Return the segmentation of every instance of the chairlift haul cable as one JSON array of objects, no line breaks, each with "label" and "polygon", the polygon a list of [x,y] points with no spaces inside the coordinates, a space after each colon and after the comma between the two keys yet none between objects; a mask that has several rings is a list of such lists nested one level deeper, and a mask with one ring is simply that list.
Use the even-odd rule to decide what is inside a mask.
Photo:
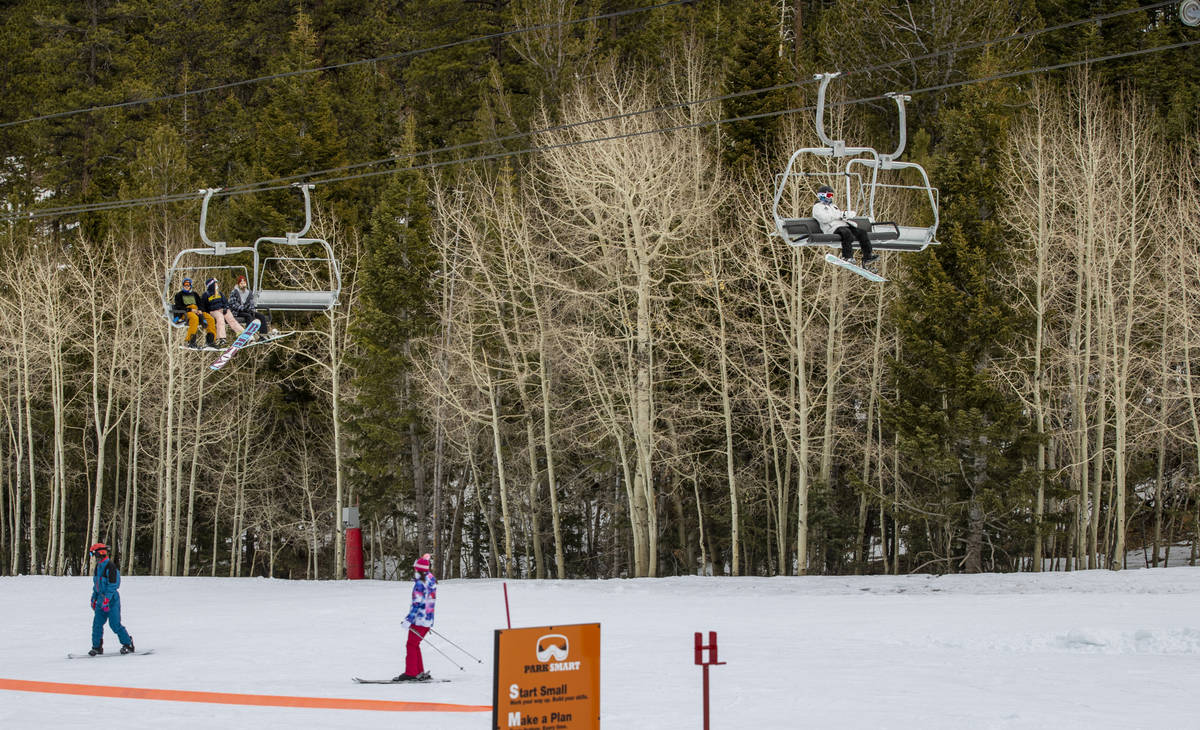
[{"label": "chairlift haul cable", "polygon": [[[603,137],[458,159],[409,166],[402,170],[390,169],[312,180],[316,184],[326,184],[393,174],[401,171],[435,169],[452,165],[487,161],[554,149],[676,131],[761,119],[814,110],[813,105],[707,121],[691,123]],[[903,93],[916,95],[1039,73],[1062,70],[1092,63],[1099,63],[1195,46],[1200,40],[1194,40],[1135,50],[1032,68],[998,73],[987,76],[914,89]],[[195,198],[195,193],[178,193],[157,197],[92,203],[41,209],[0,215],[0,221],[11,222],[49,217],[59,217],[82,213],[181,202]],[[231,187],[221,192],[231,195],[286,189],[290,184],[267,185],[249,183],[239,187]],[[386,159],[392,162],[490,142],[490,140],[449,148],[423,151]],[[883,100],[885,94],[831,103],[830,106],[845,106]],[[528,136],[568,127],[596,123],[608,118],[601,118],[519,135]],[[356,164],[320,171],[324,173],[354,169],[366,163]],[[710,103],[752,92],[739,93],[704,101]],[[643,111],[618,116],[632,116],[647,113]],[[695,105],[701,102],[687,102],[676,106]]]}]

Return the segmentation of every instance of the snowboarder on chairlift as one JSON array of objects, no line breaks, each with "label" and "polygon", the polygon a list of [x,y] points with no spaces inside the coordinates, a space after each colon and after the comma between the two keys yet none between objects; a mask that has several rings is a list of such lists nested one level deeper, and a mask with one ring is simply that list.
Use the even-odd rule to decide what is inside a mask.
[{"label": "snowboarder on chairlift", "polygon": [[206,311],[215,319],[216,343],[217,348],[224,348],[227,344],[226,333],[225,329],[227,324],[234,331],[235,335],[240,335],[244,329],[231,312],[227,299],[220,292],[219,281],[215,278],[209,278],[206,282],[206,289],[203,298]]},{"label": "snowboarder on chairlift", "polygon": [[403,624],[407,628],[406,655],[406,667],[404,673],[394,678],[393,681],[421,681],[430,679],[429,673],[424,670],[420,644],[433,625],[436,596],[437,581],[431,570],[431,558],[429,554],[424,554],[413,563],[414,581],[411,608]]},{"label": "snowboarder on chairlift", "polygon": [[862,263],[864,267],[880,257],[873,253],[868,234],[857,226],[852,219],[855,215],[854,211],[843,211],[834,202],[834,189],[827,185],[822,185],[818,190],[818,200],[813,206],[811,217],[820,224],[822,232],[826,234],[837,234],[841,239],[842,259],[850,263],[854,263],[853,244],[855,240],[859,242],[862,254]]},{"label": "snowboarder on chairlift", "polygon": [[187,347],[194,349],[201,349],[198,340],[200,322],[204,323],[206,334],[206,344],[211,347],[214,343],[215,331],[215,319],[205,310],[202,297],[192,289],[192,280],[184,277],[181,290],[174,297],[174,307],[178,317],[186,317],[188,327],[186,337]]},{"label": "snowboarder on chairlift", "polygon": [[238,275],[235,286],[227,297],[228,304],[233,315],[241,324],[248,325],[251,320],[257,319],[261,322],[260,334],[255,337],[268,338],[278,336],[279,330],[270,327],[271,318],[268,313],[256,311],[256,296],[253,290],[248,287],[246,275]]},{"label": "snowboarder on chairlift", "polygon": [[87,654],[94,656],[103,653],[103,631],[106,621],[117,636],[122,645],[120,653],[127,654],[135,651],[133,640],[121,622],[119,589],[120,581],[120,574],[115,562],[110,559],[108,546],[102,542],[91,545],[89,552],[97,561],[93,576],[93,589],[90,604],[94,612],[92,631],[92,647]]}]

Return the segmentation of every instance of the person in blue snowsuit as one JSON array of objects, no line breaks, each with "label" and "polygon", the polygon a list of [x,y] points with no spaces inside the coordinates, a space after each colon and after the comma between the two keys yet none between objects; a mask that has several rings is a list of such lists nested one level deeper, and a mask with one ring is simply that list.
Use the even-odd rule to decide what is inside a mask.
[{"label": "person in blue snowsuit", "polygon": [[119,594],[120,574],[116,564],[110,559],[108,546],[102,543],[95,543],[88,552],[98,560],[93,576],[93,590],[90,603],[94,613],[92,629],[92,647],[87,654],[94,656],[103,653],[103,631],[106,621],[117,636],[122,645],[120,653],[125,654],[135,652],[134,641],[120,621],[120,598]]}]

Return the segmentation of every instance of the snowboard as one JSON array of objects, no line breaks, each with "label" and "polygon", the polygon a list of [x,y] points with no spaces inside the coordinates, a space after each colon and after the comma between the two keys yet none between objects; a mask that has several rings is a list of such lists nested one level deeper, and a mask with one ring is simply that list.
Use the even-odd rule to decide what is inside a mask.
[{"label": "snowboard", "polygon": [[827,253],[824,258],[828,262],[849,270],[871,281],[882,283],[887,282],[888,280],[871,270],[860,266],[851,262],[845,261],[838,256],[831,253]]},{"label": "snowboard", "polygon": [[450,679],[438,678],[434,678],[419,680],[409,680],[399,681],[392,679],[365,679],[357,677],[353,677],[353,682],[361,684],[416,684],[439,683],[446,683],[451,681]]},{"label": "snowboard", "polygon": [[255,319],[249,323],[240,336],[209,366],[211,371],[217,371],[227,363],[238,350],[246,346],[254,335],[259,329],[261,325],[261,320]]},{"label": "snowboard", "polygon": [[86,653],[80,654],[70,653],[66,656],[70,659],[96,659],[113,657],[128,656],[153,654],[155,649],[149,649],[145,650],[138,650],[125,654],[121,654],[118,650],[108,653],[100,654],[93,656]]}]

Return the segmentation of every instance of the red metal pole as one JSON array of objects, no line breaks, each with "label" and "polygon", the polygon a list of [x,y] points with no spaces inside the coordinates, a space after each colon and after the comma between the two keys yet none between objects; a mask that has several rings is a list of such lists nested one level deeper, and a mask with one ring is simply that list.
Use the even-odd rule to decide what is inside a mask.
[{"label": "red metal pole", "polygon": [[[703,690],[703,730],[709,730],[710,724],[709,677],[709,666],[724,664],[718,660],[717,640],[716,631],[710,631],[708,639],[709,643],[704,645],[701,632],[694,632],[694,664],[702,666]],[[706,661],[704,654],[706,649],[710,653]]]},{"label": "red metal pole", "polygon": [[506,581],[503,585],[505,602],[507,624],[509,629],[512,629],[511,622],[511,618],[509,610],[509,604],[507,590],[507,586]]},{"label": "red metal pole", "polygon": [[346,529],[346,563],[347,579],[352,580],[358,580],[364,578],[361,528],[355,527]]}]

